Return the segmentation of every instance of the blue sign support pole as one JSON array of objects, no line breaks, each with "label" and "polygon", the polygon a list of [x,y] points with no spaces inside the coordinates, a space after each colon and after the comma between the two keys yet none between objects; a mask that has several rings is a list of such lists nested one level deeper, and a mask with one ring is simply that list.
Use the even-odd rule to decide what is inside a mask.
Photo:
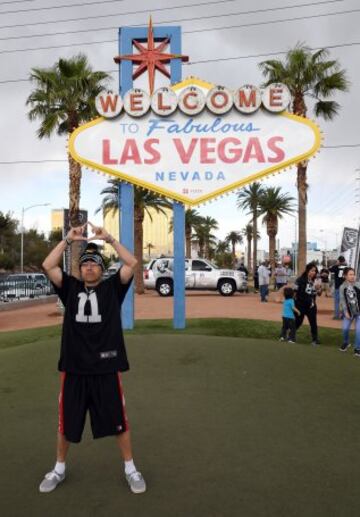
[{"label": "blue sign support pole", "polygon": [[[185,242],[185,212],[184,205],[180,203],[174,203],[174,315],[173,322],[174,328],[185,328],[185,258],[184,254]],[[133,252],[134,246],[134,207],[133,203],[134,197],[134,189],[132,185],[122,183],[119,192],[119,207],[121,207],[121,218],[120,234],[121,242]],[[144,27],[125,27],[119,29],[119,55],[132,54],[134,39],[147,41],[148,28]],[[181,30],[179,26],[171,27],[154,27],[154,39],[170,37],[170,52],[174,54],[181,54]],[[122,60],[119,67],[119,82],[121,96],[133,87],[132,72],[133,66],[130,61]],[[123,311],[122,320],[124,329],[132,329],[134,325],[134,297],[133,290],[129,290],[123,304]],[[173,84],[181,81],[181,59],[173,59],[170,64],[171,82]]]},{"label": "blue sign support pole", "polygon": [[175,329],[184,329],[186,325],[185,324],[185,211],[183,203],[174,202],[173,209],[174,244],[174,288],[173,325]]},{"label": "blue sign support pole", "polygon": [[[134,187],[130,184],[121,183],[119,190],[119,207],[122,207],[119,211],[119,223],[121,242],[126,248],[133,252],[134,248]],[[134,328],[134,291],[131,287],[128,291],[122,306],[122,324],[123,328],[129,330]]]},{"label": "blue sign support pole", "polygon": [[[122,182],[119,186],[118,198],[119,214],[119,239],[123,245],[133,253],[134,251],[134,189],[133,185]],[[122,325],[124,329],[131,330],[134,328],[134,288],[129,289],[122,305]],[[124,95],[128,90],[132,88],[132,62],[121,62],[119,70],[119,78],[120,94]],[[132,40],[124,37],[124,32],[121,28],[119,31],[119,53],[132,53]]]}]

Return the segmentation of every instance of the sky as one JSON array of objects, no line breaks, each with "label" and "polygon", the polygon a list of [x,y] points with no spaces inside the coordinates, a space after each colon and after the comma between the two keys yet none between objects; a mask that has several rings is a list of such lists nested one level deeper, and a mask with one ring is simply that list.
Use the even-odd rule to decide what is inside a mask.
[{"label": "sky", "polygon": [[[190,57],[190,63],[183,65],[183,79],[190,75],[234,89],[245,83],[260,85],[263,79],[258,66],[259,61],[272,58],[282,59],[286,51],[302,41],[314,49],[328,47],[331,59],[338,59],[351,84],[349,92],[337,95],[335,99],[342,106],[339,115],[331,122],[316,120],[324,134],[324,146],[308,168],[309,197],[308,210],[308,241],[318,241],[319,247],[331,249],[340,244],[343,226],[357,227],[360,221],[360,160],[359,101],[360,71],[357,65],[360,48],[358,29],[360,20],[360,6],[356,0],[302,1],[254,0],[250,3],[238,0],[212,2],[205,0],[120,0],[116,1],[74,0],[14,0],[0,3],[0,107],[1,111],[0,184],[0,211],[11,214],[19,220],[24,207],[24,226],[46,232],[50,231],[50,210],[68,206],[68,175],[65,139],[56,136],[40,141],[35,134],[39,123],[28,121],[26,101],[33,87],[28,79],[32,67],[50,67],[60,58],[69,58],[80,52],[85,53],[94,70],[111,71],[113,89],[117,89],[117,70],[112,58],[117,54],[117,28],[123,26],[147,26],[150,13],[154,24],[182,25],[182,52]],[[236,208],[236,194],[230,195],[198,207],[199,213],[217,218],[220,229],[214,233],[222,240],[228,232],[241,230],[251,217]],[[101,225],[101,216],[93,214],[101,203],[101,191],[106,185],[106,177],[84,169],[81,190],[81,208],[88,210],[90,221]],[[295,168],[265,180],[264,184],[278,186],[296,198],[296,172]],[[295,236],[294,217],[286,217],[279,224],[280,247],[289,247]],[[261,227],[260,248],[267,249],[268,243],[265,228]],[[49,202],[48,206],[29,207]]]}]

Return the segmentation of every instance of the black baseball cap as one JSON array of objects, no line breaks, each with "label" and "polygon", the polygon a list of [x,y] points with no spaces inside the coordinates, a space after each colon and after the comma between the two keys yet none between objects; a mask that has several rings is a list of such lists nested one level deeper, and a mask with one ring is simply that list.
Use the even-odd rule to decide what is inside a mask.
[{"label": "black baseball cap", "polygon": [[86,247],[84,251],[80,256],[79,261],[79,266],[88,261],[90,261],[94,262],[99,265],[103,269],[101,270],[105,270],[105,265],[104,260],[98,249],[97,245],[94,243],[89,243]]}]

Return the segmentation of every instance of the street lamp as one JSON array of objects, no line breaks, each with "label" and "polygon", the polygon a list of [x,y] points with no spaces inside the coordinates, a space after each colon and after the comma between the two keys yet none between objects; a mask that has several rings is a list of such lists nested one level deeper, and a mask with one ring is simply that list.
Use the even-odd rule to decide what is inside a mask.
[{"label": "street lamp", "polygon": [[48,206],[51,204],[49,203],[46,203],[42,204],[37,204],[22,208],[21,227],[21,249],[20,253],[21,257],[21,273],[23,273],[23,253],[24,233],[24,213],[30,209],[36,207],[44,206]]}]

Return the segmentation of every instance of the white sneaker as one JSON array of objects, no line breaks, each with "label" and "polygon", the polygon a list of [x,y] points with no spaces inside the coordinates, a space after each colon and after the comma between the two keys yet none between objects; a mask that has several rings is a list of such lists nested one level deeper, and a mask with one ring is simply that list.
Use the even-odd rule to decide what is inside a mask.
[{"label": "white sneaker", "polygon": [[142,493],[146,491],[146,484],[144,479],[142,475],[139,471],[135,471],[129,474],[126,474],[126,479],[132,492],[138,494],[138,493]]},{"label": "white sneaker", "polygon": [[64,474],[60,474],[54,470],[45,475],[45,476],[39,487],[39,491],[43,493],[45,493],[53,491],[57,486],[60,483],[65,479],[65,472]]}]

